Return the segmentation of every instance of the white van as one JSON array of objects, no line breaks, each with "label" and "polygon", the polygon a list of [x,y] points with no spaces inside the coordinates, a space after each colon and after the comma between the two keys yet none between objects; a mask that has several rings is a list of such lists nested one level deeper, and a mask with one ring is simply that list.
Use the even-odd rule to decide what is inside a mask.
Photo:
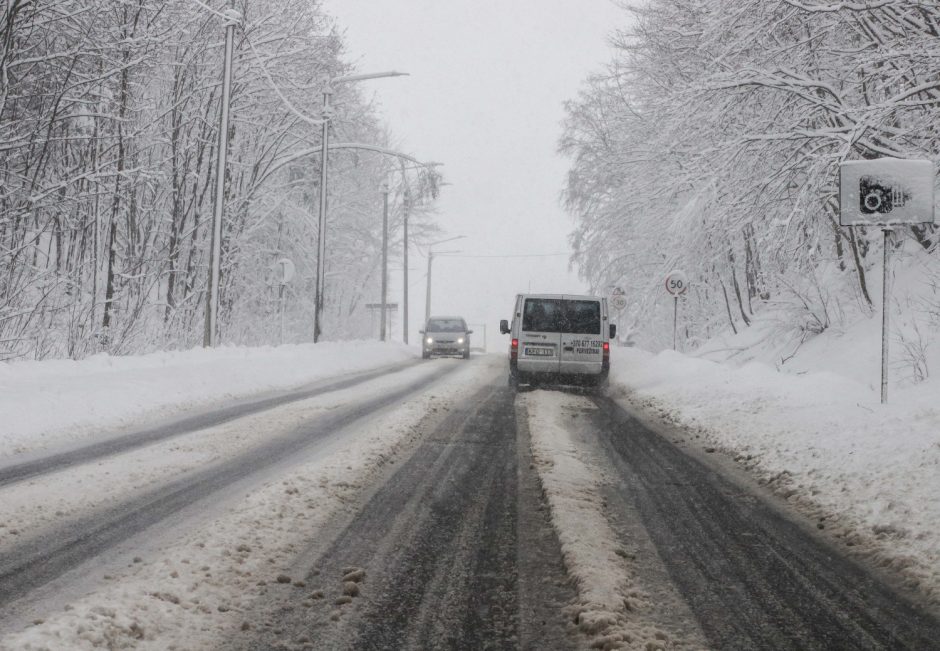
[{"label": "white van", "polygon": [[521,294],[516,297],[512,321],[500,321],[500,333],[511,335],[510,354],[510,384],[531,383],[541,381],[598,386],[606,382],[609,371],[610,340],[616,336],[616,325],[609,323],[606,298],[593,296],[542,294]]}]

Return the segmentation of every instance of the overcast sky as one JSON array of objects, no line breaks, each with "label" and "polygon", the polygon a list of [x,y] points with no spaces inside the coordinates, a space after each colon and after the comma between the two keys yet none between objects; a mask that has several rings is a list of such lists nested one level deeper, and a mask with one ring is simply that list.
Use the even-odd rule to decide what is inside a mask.
[{"label": "overcast sky", "polygon": [[[574,98],[587,75],[601,71],[610,54],[606,38],[614,28],[624,26],[627,15],[608,0],[325,0],[325,7],[345,32],[349,58],[363,72],[398,70],[410,73],[409,77],[361,82],[369,85],[400,148],[422,160],[442,161],[446,182],[437,205],[444,237],[463,235],[467,238],[438,246],[441,251],[459,249],[467,255],[531,255],[569,252],[567,237],[574,225],[558,200],[569,164],[555,152],[564,116],[563,102]],[[432,313],[464,315],[469,322],[487,323],[488,348],[498,351],[508,345],[498,333],[498,319],[509,318],[514,295],[519,292],[581,292],[585,285],[568,269],[568,256],[513,258],[434,258]],[[424,313],[427,260],[423,251],[412,250],[410,287],[411,342],[415,344]],[[400,301],[401,278],[393,278],[391,301]],[[400,318],[393,329],[400,336]]]}]

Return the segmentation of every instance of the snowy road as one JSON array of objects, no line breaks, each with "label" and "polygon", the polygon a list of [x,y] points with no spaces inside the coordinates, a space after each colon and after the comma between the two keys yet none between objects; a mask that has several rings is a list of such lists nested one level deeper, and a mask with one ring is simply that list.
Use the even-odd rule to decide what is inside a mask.
[{"label": "snowy road", "polygon": [[[0,639],[0,648],[51,644],[56,648],[95,648],[104,640],[125,635],[163,648],[189,636],[177,613],[146,613],[155,594],[187,607],[186,598],[169,597],[181,573],[161,570],[165,563],[189,564],[191,558],[246,548],[249,536],[254,546],[275,548],[288,539],[271,520],[282,521],[284,513],[279,502],[301,494],[298,488],[283,489],[293,481],[306,487],[302,518],[326,518],[359,489],[358,483],[389,461],[413,434],[413,424],[461,389],[464,367],[452,360],[430,365],[402,364],[255,401],[179,419],[169,424],[139,430],[139,440],[132,434],[103,438],[20,462],[15,457],[3,467],[9,473],[0,492],[0,631],[14,630],[31,621],[34,625],[18,640]],[[237,589],[242,568],[231,567],[202,588],[223,601]],[[125,628],[99,613],[104,602],[137,612],[146,623]],[[52,612],[65,609],[53,626],[37,626]],[[203,628],[204,608],[195,608],[192,627]],[[200,635],[197,648],[214,645],[215,635]],[[15,475],[28,467],[26,479]],[[138,593],[129,598],[128,585]]]},{"label": "snowy road", "polygon": [[940,639],[939,624],[840,553],[771,497],[693,446],[653,433],[608,397],[547,390],[512,392],[505,384],[505,360],[497,356],[403,364],[328,380],[299,390],[181,417],[170,423],[5,460],[0,476],[0,649],[434,649],[438,648],[551,649],[612,648],[661,649],[925,649]]},{"label": "snowy road", "polygon": [[[574,641],[567,638],[561,610],[577,596],[568,584],[533,472],[524,461],[526,453],[517,436],[512,392],[506,386],[486,386],[464,401],[431,431],[409,460],[373,496],[309,568],[303,568],[302,581],[313,598],[285,587],[266,596],[274,606],[269,624],[256,639],[248,640],[244,648],[271,648],[281,644],[321,649],[546,648],[574,648]],[[317,585],[325,598],[308,589]],[[523,581],[521,566],[529,571]]]},{"label": "snowy road", "polygon": [[[613,478],[602,490],[612,520],[620,519],[622,528],[642,526],[642,532],[621,533],[620,542],[642,556],[646,542],[647,567],[635,567],[635,576],[650,572],[649,551],[653,548],[681,600],[690,608],[710,647],[718,649],[935,649],[940,636],[940,622],[912,605],[857,564],[843,557],[834,547],[782,510],[744,478],[725,475],[728,469],[712,464],[654,433],[608,398],[596,397],[586,403],[567,406],[578,425],[570,428],[573,436],[595,452]],[[634,521],[624,521],[623,514],[630,514]],[[655,581],[647,588],[657,590]]]},{"label": "snowy road", "polygon": [[[45,531],[36,539],[27,538],[4,552],[0,558],[0,608],[71,569],[81,562],[104,553],[117,544],[254,473],[259,473],[320,441],[345,426],[421,390],[451,369],[444,368],[411,381],[394,390],[303,423],[298,428],[252,446],[229,459],[199,469],[105,509]],[[48,464],[38,463],[33,475],[41,474],[43,469],[52,470],[75,463],[86,463],[139,447],[132,434],[108,443],[103,443],[53,456]],[[198,418],[201,427],[193,429],[187,420],[178,427],[161,428],[140,433],[140,446],[167,438],[197,432],[207,426],[219,426],[234,418],[230,410],[224,410],[215,418]],[[291,400],[272,399],[254,409],[236,409],[240,412],[256,412],[283,402],[299,400],[306,396],[320,396],[355,385],[360,381],[338,382],[333,388],[302,393]]]},{"label": "snowy road", "polygon": [[[0,487],[32,477],[139,448],[170,438],[226,423],[241,417],[271,409],[278,406],[350,388],[389,373],[393,368],[383,368],[322,382],[298,390],[282,392],[278,394],[186,416],[158,426],[106,438],[96,442],[80,445],[51,454],[36,455],[29,459],[18,459],[0,464]],[[393,370],[399,370],[413,364],[413,362],[396,365]]]}]

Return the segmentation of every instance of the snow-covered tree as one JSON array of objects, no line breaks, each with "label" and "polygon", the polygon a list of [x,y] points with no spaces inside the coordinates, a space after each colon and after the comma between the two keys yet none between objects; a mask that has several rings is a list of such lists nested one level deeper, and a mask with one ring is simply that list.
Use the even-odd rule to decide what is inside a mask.
[{"label": "snow-covered tree", "polygon": [[[99,351],[122,353],[199,344],[202,339],[208,255],[216,170],[224,33],[221,0],[199,3],[183,0],[38,0],[9,0],[0,7],[0,312],[0,358],[82,355]],[[295,260],[299,276],[288,288],[286,324],[290,340],[310,341],[316,265],[316,215],[319,191],[320,102],[325,79],[350,72],[340,35],[318,1],[281,0],[259,3],[237,0],[242,21],[236,32],[228,166],[223,225],[220,327],[223,342],[276,343],[279,288],[272,279],[274,261],[284,256]],[[360,306],[378,296],[377,248],[381,241],[381,185],[388,179],[403,184],[397,161],[377,154],[334,152],[330,157],[328,269],[341,270],[330,277],[329,338],[367,335],[368,316]],[[345,139],[384,145],[389,141],[369,103],[351,85],[336,88],[331,128]],[[415,218],[429,224],[427,211]]]},{"label": "snow-covered tree", "polygon": [[[629,11],[630,27],[614,34],[612,60],[605,72],[589,79],[578,99],[570,103],[560,149],[574,160],[564,198],[579,222],[572,239],[580,272],[600,292],[613,285],[630,288],[637,314],[667,316],[660,280],[673,267],[684,267],[698,287],[685,310],[693,343],[727,327],[738,330],[750,326],[754,314],[768,304],[780,315],[782,327],[803,337],[831,326],[837,304],[855,303],[863,312],[873,304],[867,276],[880,235],[838,226],[838,166],[843,160],[887,156],[936,159],[939,146],[937,120],[940,109],[940,5],[890,0],[856,3],[782,0],[653,0]],[[661,321],[645,318],[637,323],[651,345],[666,345]],[[913,229],[912,236],[924,247],[933,251],[937,237],[932,229]]]}]

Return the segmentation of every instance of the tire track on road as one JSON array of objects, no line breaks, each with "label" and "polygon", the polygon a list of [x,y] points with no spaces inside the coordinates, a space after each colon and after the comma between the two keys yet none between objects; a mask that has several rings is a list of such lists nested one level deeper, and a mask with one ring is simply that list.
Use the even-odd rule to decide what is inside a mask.
[{"label": "tire track on road", "polygon": [[[310,649],[558,649],[575,648],[562,611],[577,597],[565,574],[561,554],[534,471],[529,464],[527,431],[517,427],[513,393],[507,388],[488,386],[468,398],[443,421],[381,487],[308,568],[302,581],[311,597],[300,596],[294,587],[273,588],[258,611],[248,639],[230,642],[233,649],[305,648]],[[342,597],[343,577],[361,573],[354,598]]]},{"label": "tire track on road", "polygon": [[15,462],[0,466],[0,488],[25,480],[77,465],[94,461],[196,431],[226,423],[250,415],[295,402],[350,388],[388,374],[401,371],[421,363],[416,360],[405,363],[357,374],[337,381],[246,402],[186,417],[155,427],[137,431],[27,461]]},{"label": "tire track on road", "polygon": [[807,532],[761,499],[737,486],[640,423],[609,398],[595,397],[594,424],[622,479],[618,488],[621,498],[635,505],[673,580],[688,603],[712,647],[723,649],[933,649],[940,638],[940,622],[879,581],[875,576]]},{"label": "tire track on road", "polygon": [[321,417],[260,447],[248,450],[231,459],[192,474],[109,509],[78,520],[19,544],[0,556],[0,609],[76,567],[211,494],[287,459],[335,432],[386,407],[393,405],[437,382],[441,378],[461,367],[445,367],[400,388],[351,408]]}]

